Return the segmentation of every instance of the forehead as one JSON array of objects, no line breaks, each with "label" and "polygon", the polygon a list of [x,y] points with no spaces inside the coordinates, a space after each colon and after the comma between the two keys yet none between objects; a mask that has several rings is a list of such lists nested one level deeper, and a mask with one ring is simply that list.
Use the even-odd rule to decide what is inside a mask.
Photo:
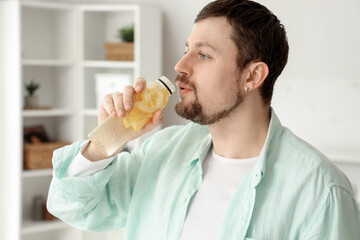
[{"label": "forehead", "polygon": [[232,27],[227,21],[225,17],[210,17],[205,19],[199,21],[199,22],[195,23],[191,33],[187,41],[190,46],[195,45],[199,42],[205,42],[217,48],[221,48],[222,46],[235,45],[231,38],[232,32]]}]

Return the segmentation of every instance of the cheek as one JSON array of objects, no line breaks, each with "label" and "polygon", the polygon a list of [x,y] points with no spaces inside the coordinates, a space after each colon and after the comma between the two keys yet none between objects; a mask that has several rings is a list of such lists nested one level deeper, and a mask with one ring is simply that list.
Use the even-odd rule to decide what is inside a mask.
[{"label": "cheek", "polygon": [[201,77],[197,78],[200,80],[197,84],[197,91],[198,99],[200,103],[206,103],[214,106],[223,105],[226,101],[230,101],[238,92],[239,84],[237,78],[236,80],[237,71],[236,65],[232,64],[222,64],[221,66],[215,65],[211,67],[207,67],[206,69],[202,69],[201,73]]},{"label": "cheek", "polygon": [[235,73],[233,73],[233,69],[229,69],[225,68],[225,70],[221,72],[222,73],[217,76],[217,81],[216,81],[214,86],[213,86],[215,95],[217,92],[218,94],[216,95],[220,95],[224,98],[230,98],[233,94],[237,92],[238,86],[238,84]]},{"label": "cheek", "polygon": [[232,103],[236,97],[237,91],[237,87],[232,84],[227,84],[222,83],[214,85],[210,88],[204,89],[204,90],[198,93],[198,99],[199,103],[203,105],[207,112],[218,111],[216,110],[221,109],[225,106]]}]

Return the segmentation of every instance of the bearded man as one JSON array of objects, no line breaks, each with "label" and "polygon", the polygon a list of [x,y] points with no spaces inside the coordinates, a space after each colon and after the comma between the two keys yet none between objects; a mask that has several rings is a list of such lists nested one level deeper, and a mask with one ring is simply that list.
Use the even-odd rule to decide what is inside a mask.
[{"label": "bearded man", "polygon": [[[184,126],[174,126],[161,130],[147,140],[140,149],[106,158],[91,141],[81,141],[56,151],[53,159],[55,171],[49,193],[48,208],[56,216],[68,223],[81,229],[96,231],[115,230],[126,226],[125,238],[130,240],[151,239],[157,240],[264,239],[360,239],[360,215],[349,181],[326,157],[282,126],[271,105],[274,83],[286,65],[289,49],[285,29],[276,16],[262,5],[248,0],[217,0],[204,7],[197,16],[193,29],[186,42],[185,54],[175,66],[178,76],[175,81],[179,90],[180,100],[176,106],[176,113],[192,122]],[[109,116],[121,117],[133,107],[133,94],[144,89],[146,81],[140,77],[133,86],[127,86],[123,93],[116,92],[105,97],[101,106],[99,116],[100,123]],[[162,123],[162,111],[158,110],[150,123],[139,132],[139,136]]]}]

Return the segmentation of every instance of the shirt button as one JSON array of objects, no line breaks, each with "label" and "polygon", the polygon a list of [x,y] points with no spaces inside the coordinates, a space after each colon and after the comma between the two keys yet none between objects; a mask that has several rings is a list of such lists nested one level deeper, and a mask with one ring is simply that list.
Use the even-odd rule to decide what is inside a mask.
[{"label": "shirt button", "polygon": [[187,199],[186,198],[185,196],[183,199],[184,204],[185,203]]},{"label": "shirt button", "polygon": [[199,167],[201,166],[201,162],[199,160],[197,163],[198,168]]}]

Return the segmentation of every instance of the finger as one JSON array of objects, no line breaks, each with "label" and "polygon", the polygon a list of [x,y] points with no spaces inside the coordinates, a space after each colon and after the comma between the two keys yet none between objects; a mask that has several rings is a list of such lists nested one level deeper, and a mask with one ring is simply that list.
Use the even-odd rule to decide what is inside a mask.
[{"label": "finger", "polygon": [[126,111],[130,111],[132,109],[133,105],[134,88],[131,86],[127,86],[124,88],[123,99],[123,103]]},{"label": "finger", "polygon": [[144,78],[140,77],[136,79],[134,86],[135,91],[137,92],[141,92],[146,86],[146,80]]},{"label": "finger", "polygon": [[114,104],[113,99],[111,94],[109,94],[105,96],[102,102],[101,107],[102,108],[106,111],[106,113],[110,116],[116,117],[117,116]]},{"label": "finger", "polygon": [[123,94],[119,92],[116,92],[112,94],[112,96],[115,107],[116,112],[118,117],[124,117],[125,115],[125,111],[123,103]]},{"label": "finger", "polygon": [[158,112],[157,110],[153,116],[152,121],[153,124],[157,126],[163,122],[163,112],[162,110],[158,110]]},{"label": "finger", "polygon": [[153,116],[152,120],[143,127],[143,132],[145,133],[150,131],[162,124],[163,120],[163,112],[162,110],[158,110]]},{"label": "finger", "polygon": [[98,123],[99,125],[109,116],[104,108],[100,107],[98,115]]}]

